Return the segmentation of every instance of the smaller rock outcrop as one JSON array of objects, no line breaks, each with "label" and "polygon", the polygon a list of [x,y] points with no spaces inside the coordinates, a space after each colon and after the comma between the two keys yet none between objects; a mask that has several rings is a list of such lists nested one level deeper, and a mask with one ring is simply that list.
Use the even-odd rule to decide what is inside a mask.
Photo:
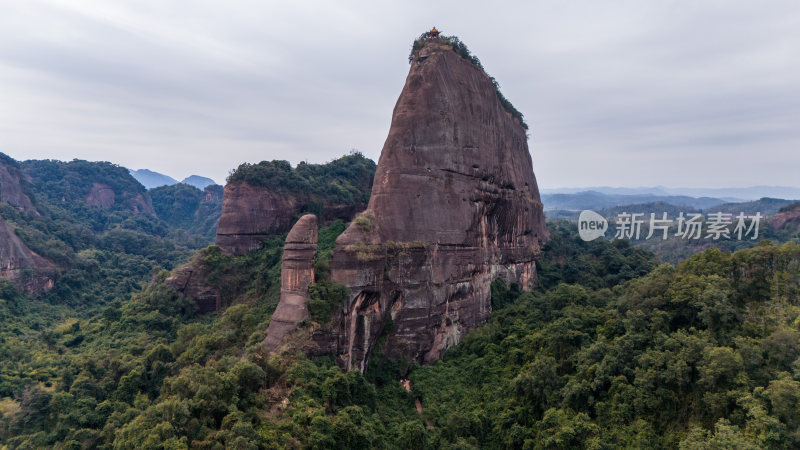
[{"label": "smaller rock outcrop", "polygon": [[212,287],[207,285],[207,275],[196,263],[191,263],[174,271],[166,280],[167,286],[195,300],[198,308],[197,311],[202,314],[212,312],[221,308],[222,297],[217,290]]},{"label": "smaller rock outcrop", "polygon": [[788,228],[794,225],[796,229],[800,223],[800,202],[797,202],[782,208],[768,219],[768,224],[772,231],[776,233],[779,232],[785,228]]},{"label": "smaller rock outcrop", "polygon": [[23,184],[28,181],[20,169],[18,163],[11,158],[4,154],[0,153],[0,202],[5,202],[19,211],[26,212],[30,212],[38,216],[39,214],[36,210],[27,192],[26,194]]},{"label": "smaller rock outcrop", "polygon": [[222,207],[222,211],[217,232],[216,244],[227,253],[235,255],[243,255],[250,251],[260,248],[262,241],[272,235],[286,232],[291,226],[296,207],[295,203],[292,198],[282,195],[275,194],[265,188],[255,187],[245,183],[229,184],[225,186]]},{"label": "smaller rock outcrop", "polygon": [[309,286],[314,282],[314,274],[313,265],[317,249],[318,229],[317,217],[311,213],[301,217],[288,234],[283,251],[281,270],[281,294],[279,303],[271,319],[264,342],[268,350],[275,351],[279,346],[285,336],[297,328],[298,323],[310,318],[308,307],[309,293]]},{"label": "smaller rock outcrop", "polygon": [[[112,187],[105,183],[94,181],[92,185],[91,189],[85,199],[87,204],[104,209],[111,209],[116,204],[117,194]],[[140,193],[131,193],[122,197],[127,197],[127,204],[122,203],[128,208],[136,214],[156,215],[150,197],[146,197]]]},{"label": "smaller rock outcrop", "polygon": [[90,191],[86,198],[86,201],[89,205],[107,209],[111,208],[115,202],[115,192],[109,185],[102,183],[94,182]]},{"label": "smaller rock outcrop", "polygon": [[55,268],[49,261],[30,250],[16,234],[10,225],[0,217],[0,279],[5,279],[13,282],[22,288],[34,293],[39,293],[50,289],[54,286]]}]

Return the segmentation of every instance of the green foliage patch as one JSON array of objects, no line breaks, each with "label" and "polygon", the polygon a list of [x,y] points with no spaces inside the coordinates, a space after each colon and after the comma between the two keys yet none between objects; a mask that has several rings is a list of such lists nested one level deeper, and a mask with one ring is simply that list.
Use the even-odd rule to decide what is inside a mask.
[{"label": "green foliage patch", "polygon": [[[374,174],[376,167],[375,163],[357,151],[325,164],[310,164],[302,162],[293,169],[288,161],[263,161],[257,164],[242,164],[228,176],[228,183],[246,183],[252,186],[264,187],[275,193],[290,193],[304,198],[310,205],[326,203],[366,203],[369,199]],[[308,211],[318,214],[320,211]]]},{"label": "green foliage patch", "polygon": [[[157,246],[136,255],[134,247],[148,244],[114,226],[87,241],[110,239],[108,249],[82,248],[71,256],[88,262],[63,298],[106,299],[95,308],[80,312],[59,298],[36,298],[0,281],[0,443],[10,448],[639,448],[797,448],[800,444],[800,246],[792,242],[779,246],[766,243],[733,253],[710,249],[675,266],[658,263],[652,254],[620,241],[582,242],[571,224],[550,223],[550,238],[538,263],[539,289],[530,293],[498,280],[491,284],[493,313],[489,322],[468,334],[437,363],[425,367],[384,357],[383,340],[393,325],[389,322],[373,351],[366,373],[342,372],[331,357],[308,359],[301,351],[268,355],[262,345],[268,320],[278,301],[283,237],[278,236],[244,257],[230,257],[211,245],[196,256],[214,287],[221,290],[233,305],[216,313],[197,316],[194,303],[165,285],[168,272],[149,265]],[[328,279],[328,267],[335,241],[346,225],[338,221],[320,230],[312,315],[323,322],[343,293]],[[403,377],[411,379],[410,392],[398,383]],[[149,282],[140,290],[135,282],[144,276]],[[13,215],[14,224],[28,219]]]}]

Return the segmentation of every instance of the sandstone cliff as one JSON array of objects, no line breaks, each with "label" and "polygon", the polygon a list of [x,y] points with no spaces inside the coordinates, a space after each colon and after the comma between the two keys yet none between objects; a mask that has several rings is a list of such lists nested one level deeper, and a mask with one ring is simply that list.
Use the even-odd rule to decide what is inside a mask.
[{"label": "sandstone cliff", "polygon": [[796,231],[800,226],[800,201],[789,205],[783,208],[768,219],[768,224],[772,231],[777,233],[786,229],[786,231]]},{"label": "sandstone cliff", "polygon": [[331,279],[350,287],[350,296],[333,320],[331,331],[315,333],[320,354],[335,353],[344,369],[365,369],[369,354],[390,319],[393,324],[384,348],[387,355],[429,363],[441,357],[444,351],[457,343],[466,332],[486,321],[490,314],[490,282],[499,277],[530,290],[536,282],[535,261],[547,232],[527,142],[526,130],[501,102],[492,79],[476,64],[456,53],[446,41],[434,39],[415,52],[406,82],[394,110],[391,127],[379,161],[367,210],[338,238],[331,265]]},{"label": "sandstone cliff", "polygon": [[51,263],[29,249],[15,233],[11,227],[4,219],[0,218],[0,279],[5,279],[14,282],[24,289],[36,293],[51,289],[54,285],[55,269]]},{"label": "sandstone cliff", "polygon": [[317,248],[318,230],[317,218],[314,214],[303,215],[292,228],[285,241],[281,266],[281,294],[279,303],[271,318],[264,343],[269,351],[273,351],[277,349],[285,336],[297,328],[298,323],[310,318],[308,306],[309,294],[309,287],[314,280],[314,272],[313,267]]},{"label": "sandstone cliff", "polygon": [[24,187],[27,180],[19,167],[17,162],[0,152],[0,202],[5,202],[21,212],[28,212],[39,215]]},{"label": "sandstone cliff", "polygon": [[263,240],[270,236],[287,232],[302,213],[315,213],[324,225],[338,219],[349,221],[358,212],[365,208],[368,200],[375,169],[375,163],[355,152],[326,164],[301,164],[294,168],[284,161],[265,161],[256,165],[243,164],[231,176],[224,190],[222,211],[217,232],[216,244],[227,254],[240,255],[259,248]]},{"label": "sandstone cliff", "polygon": [[222,211],[217,231],[216,243],[224,252],[236,255],[242,255],[252,250],[260,248],[262,241],[269,236],[285,232],[290,229],[297,205],[294,199],[275,194],[264,188],[251,186],[245,183],[227,184],[224,189]]},{"label": "sandstone cliff", "polygon": [[[112,187],[105,183],[94,181],[90,191],[85,200],[87,204],[105,209],[110,209],[116,204],[117,193]],[[137,214],[141,213],[151,215],[156,215],[150,198],[139,192],[137,193],[128,193],[124,200],[124,207]]]},{"label": "sandstone cliff", "polygon": [[[16,234],[13,228],[4,218],[0,216],[0,279],[4,279],[14,282],[22,288],[36,293],[48,290],[53,287],[56,272],[54,265],[31,250],[25,244]],[[0,202],[6,203],[21,213],[40,216],[27,189],[28,178],[22,173],[18,163],[11,158],[4,154],[0,153]]]}]

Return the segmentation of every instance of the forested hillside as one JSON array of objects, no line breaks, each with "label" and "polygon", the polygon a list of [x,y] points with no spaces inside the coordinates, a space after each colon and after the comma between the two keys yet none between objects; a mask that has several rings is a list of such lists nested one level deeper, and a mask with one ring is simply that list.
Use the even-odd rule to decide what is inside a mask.
[{"label": "forested hillside", "polygon": [[210,242],[187,236],[156,216],[148,193],[124,168],[111,164],[75,160],[70,162],[44,160],[19,162],[21,184],[34,207],[26,209],[15,207],[6,202],[0,203],[0,214],[27,247],[54,264],[56,271],[54,287],[38,299],[54,305],[66,305],[77,311],[96,312],[109,304],[126,302],[132,293],[139,291],[150,278],[155,267],[171,269],[191,255],[195,249],[206,245]]},{"label": "forested hillside", "polygon": [[326,164],[309,164],[302,162],[293,168],[288,161],[265,161],[255,164],[242,164],[231,173],[227,181],[232,184],[245,183],[251,186],[267,188],[272,192],[280,194],[305,197],[303,201],[311,203],[367,203],[375,169],[375,163],[358,152],[354,151],[349,154],[336,159]]},{"label": "forested hillside", "polygon": [[[343,372],[328,358],[310,360],[297,351],[267,356],[260,344],[278,297],[281,238],[243,257],[227,257],[212,247],[197,255],[221,277],[236,276],[248,281],[235,292],[239,303],[219,313],[197,317],[191,304],[164,285],[165,272],[156,275],[146,289],[129,300],[87,318],[51,317],[55,312],[5,286],[3,315],[15,317],[3,336],[0,438],[10,448],[44,447],[155,448],[209,448],[219,445],[234,448],[604,448],[654,446],[660,448],[795,448],[799,443],[800,381],[798,333],[800,247],[792,243],[781,246],[766,244],[730,255],[711,249],[676,266],[658,265],[653,256],[622,241],[584,243],[569,223],[550,224],[551,237],[540,262],[541,289],[530,294],[496,281],[491,292],[494,311],[490,322],[469,335],[441,361],[427,368],[382,357],[378,348],[366,373]],[[325,272],[325,259],[343,223],[321,229],[318,271]],[[399,385],[400,378],[410,378],[410,392]]]},{"label": "forested hillside", "polygon": [[218,185],[212,185],[205,187],[202,191],[196,187],[186,184],[181,183],[173,185],[157,187],[148,191],[153,204],[156,215],[170,226],[177,230],[176,234],[186,241],[192,242],[201,247],[213,242],[220,217],[223,197],[223,187]]}]

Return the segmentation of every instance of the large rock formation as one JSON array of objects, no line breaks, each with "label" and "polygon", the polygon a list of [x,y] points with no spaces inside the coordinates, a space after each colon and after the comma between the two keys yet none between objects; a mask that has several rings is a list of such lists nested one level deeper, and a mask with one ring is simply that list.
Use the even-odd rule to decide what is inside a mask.
[{"label": "large rock formation", "polygon": [[310,164],[302,163],[293,169],[286,161],[262,162],[258,164],[243,164],[231,176],[224,189],[222,212],[217,233],[216,243],[226,254],[241,255],[259,248],[264,240],[273,235],[288,232],[302,212],[315,213],[324,225],[338,219],[348,221],[367,206],[376,164],[359,153],[353,153],[324,164]]},{"label": "large rock formation", "polygon": [[391,318],[392,325],[384,347],[385,354],[429,363],[441,357],[444,351],[457,343],[466,332],[485,322],[491,313],[490,282],[499,277],[528,289],[536,284],[535,262],[546,233],[544,217],[527,142],[526,129],[502,105],[492,80],[481,68],[456,53],[445,41],[434,39],[415,52],[407,80],[394,110],[391,127],[379,160],[368,209],[338,238],[331,265],[331,279],[350,287],[350,298],[334,318],[329,332],[317,332],[314,337],[322,353],[335,353],[344,369],[365,369],[370,352]]},{"label": "large rock formation", "polygon": [[303,216],[292,228],[286,239],[282,257],[281,272],[281,294],[279,303],[271,318],[264,343],[270,351],[276,350],[285,336],[295,329],[300,322],[310,318],[308,307],[309,293],[309,287],[314,280],[314,273],[313,266],[317,248],[318,228],[317,217],[311,213]]}]

